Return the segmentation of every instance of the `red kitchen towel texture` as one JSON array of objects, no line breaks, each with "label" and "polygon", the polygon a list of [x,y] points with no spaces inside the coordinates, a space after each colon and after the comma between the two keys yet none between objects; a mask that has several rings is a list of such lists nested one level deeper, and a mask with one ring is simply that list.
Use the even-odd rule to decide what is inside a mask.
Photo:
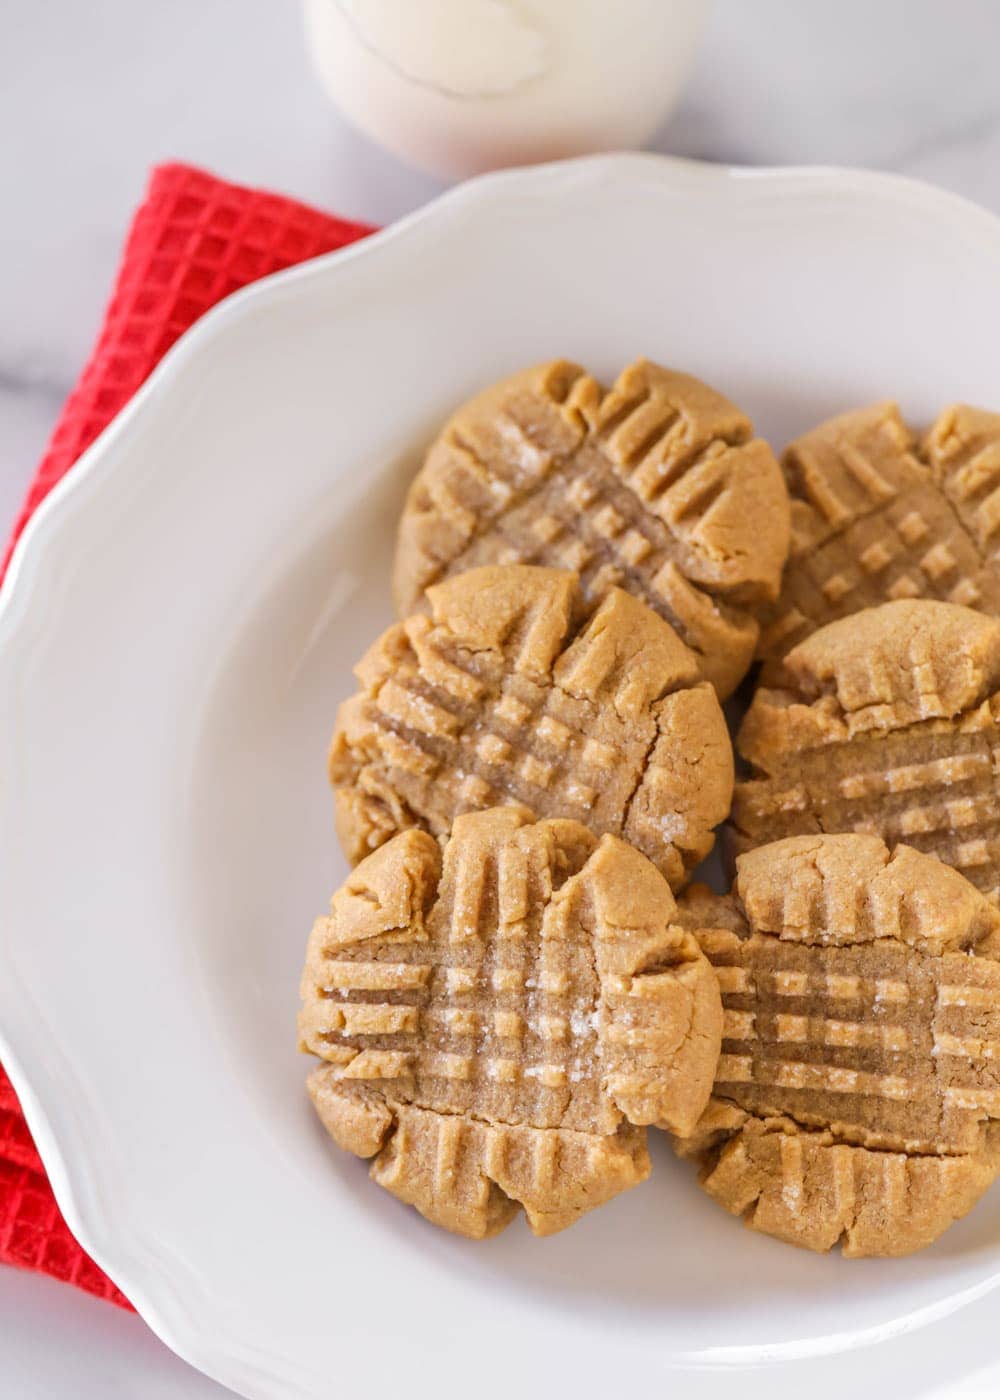
[{"label": "red kitchen towel texture", "polygon": [[[170,164],[154,168],[145,196],[127,236],[116,281],[93,352],[64,407],[28,493],[0,571],[5,571],[11,548],[34,510],[145,380],[168,349],[203,314],[230,293],[270,273],[342,247],[372,231],[369,227],[335,218],[287,198],[230,184],[189,166]],[[10,1081],[0,1066],[0,1262],[43,1271],[127,1308],[128,1301],[75,1242],[60,1214]]]}]

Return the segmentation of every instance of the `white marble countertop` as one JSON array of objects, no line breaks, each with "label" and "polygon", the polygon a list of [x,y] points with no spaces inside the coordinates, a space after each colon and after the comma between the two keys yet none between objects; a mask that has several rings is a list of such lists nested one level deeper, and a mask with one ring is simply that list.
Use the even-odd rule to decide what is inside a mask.
[{"label": "white marble countertop", "polygon": [[[388,221],[429,200],[442,186],[383,155],[337,119],[306,64],[296,0],[178,0],[169,5],[120,0],[4,0],[0,25],[0,187],[6,192],[0,224],[0,526],[12,520],[58,409],[85,359],[109,289],[124,231],[152,163],[174,157],[202,164],[233,179],[272,187],[374,223]],[[718,0],[687,96],[655,143],[660,150],[735,164],[835,163],[895,170],[937,182],[1000,212],[1000,6],[993,0],[753,0]],[[0,1269],[0,1393],[30,1400],[119,1396],[195,1400],[225,1393],[171,1357],[138,1320],[47,1280]],[[995,1299],[970,1307],[957,1356],[947,1322],[862,1354],[760,1376],[760,1393],[776,1397],[808,1387],[817,1400],[853,1386],[901,1397],[985,1397],[1000,1394],[1000,1350],[994,1336]],[[706,1376],[683,1386],[685,1396],[717,1394],[732,1385]]]}]

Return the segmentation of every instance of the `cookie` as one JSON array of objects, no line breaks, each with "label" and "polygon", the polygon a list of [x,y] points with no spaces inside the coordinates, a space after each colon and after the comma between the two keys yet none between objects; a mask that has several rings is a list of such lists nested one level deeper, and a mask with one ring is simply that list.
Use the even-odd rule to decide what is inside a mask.
[{"label": "cookie", "polygon": [[434,442],[410,490],[400,524],[393,585],[401,617],[417,610],[428,586],[477,566],[520,562],[575,570],[581,577],[581,600],[593,608],[617,585],[634,593],[669,622],[698,657],[701,670],[725,699],[750,665],[758,634],[757,609],[777,595],[789,539],[789,508],[780,470],[769,445],[753,436],[751,423],[737,407],[698,380],[640,359],[623,371],[609,392],[579,366],[560,360],[521,372],[489,388],[459,409]]},{"label": "cookie", "polygon": [[371,1178],[438,1225],[475,1239],[496,1234],[523,1208],[535,1234],[552,1234],[650,1174],[644,1126],[651,1123],[690,1133],[708,1101],[722,1033],[718,984],[694,937],[675,925],[675,903],[663,878],[642,855],[615,837],[598,838],[574,820],[534,820],[525,811],[508,807],[459,817],[443,848],[423,830],[402,832],[363,861],[332,900],[331,913],[313,928],[302,985],[301,1048],[325,1061],[307,1083],[323,1125],[341,1148],[372,1161]]},{"label": "cookie", "polygon": [[580,631],[574,625],[580,586],[571,573],[528,565],[475,569],[429,589],[430,614],[419,613],[385,632],[355,669],[362,688],[341,707],[329,757],[339,832],[348,859],[356,861],[400,830],[417,825],[443,837],[460,814],[517,801],[541,816],[576,817],[599,834],[620,835],[650,858],[677,889],[713,845],[712,830],[728,814],[733,778],[731,743],[713,687],[699,678],[696,660],[669,625],[633,596],[613,588]]},{"label": "cookie", "polygon": [[783,655],[817,628],[869,606],[926,596],[1000,616],[1000,415],[958,405],[942,413],[922,442],[904,422],[895,403],[885,403],[832,418],[790,445],[782,463],[792,503],[792,545],[780,597],[763,609],[759,654],[773,668]]},{"label": "cookie", "polygon": [[700,1165],[703,1188],[727,1210],[742,1217],[754,1229],[820,1252],[841,1242],[845,1256],[901,1255],[927,1245],[969,1210],[1000,1170],[1000,912],[959,873],[904,845],[891,852],[875,835],[794,836],[742,855],[732,895],[719,898],[700,888],[687,897],[682,916],[715,967],[724,1000],[724,1038],[712,1101],[696,1131],[677,1147]]},{"label": "cookie", "polygon": [[994,900],[1000,898],[1000,809],[996,774],[1000,765],[1000,620],[951,604],[922,599],[884,604],[820,628],[785,658],[782,687],[757,691],[737,738],[739,753],[752,766],[752,779],[736,784],[732,825],[737,850],[794,834],[857,831],[880,835],[890,846],[902,841],[955,867]]}]

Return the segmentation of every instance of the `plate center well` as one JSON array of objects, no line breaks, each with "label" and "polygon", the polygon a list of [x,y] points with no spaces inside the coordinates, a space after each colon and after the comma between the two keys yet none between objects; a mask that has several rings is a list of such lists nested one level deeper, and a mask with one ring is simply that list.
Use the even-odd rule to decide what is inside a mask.
[{"label": "plate center well", "polygon": [[677,1161],[663,1136],[654,1133],[652,1179],[551,1240],[533,1241],[522,1221],[484,1246],[449,1238],[367,1182],[364,1164],[337,1151],[315,1120],[303,1089],[309,1062],[294,1049],[299,980],[308,929],[348,870],[337,846],[324,764],[337,704],[355,688],[350,668],[393,615],[388,587],[395,522],[408,466],[386,466],[358,507],[343,515],[336,501],[290,546],[256,594],[230,648],[220,657],[196,754],[191,829],[198,961],[235,1090],[253,1096],[262,1135],[282,1156],[291,1180],[299,1179],[322,1204],[310,1244],[323,1240],[325,1203],[332,1248],[344,1204],[370,1221],[374,1247],[417,1255],[430,1285],[440,1269],[490,1298],[512,1290],[625,1328],[656,1329],[671,1353],[766,1343],[779,1346],[858,1326],[868,1312],[871,1326],[906,1313],[892,1301],[904,1267],[908,1297],[940,1298],[949,1260],[978,1273],[985,1243],[1000,1238],[1000,1198],[987,1200],[932,1250],[907,1261],[852,1263],[803,1253],[748,1232],[700,1193],[691,1167]]}]

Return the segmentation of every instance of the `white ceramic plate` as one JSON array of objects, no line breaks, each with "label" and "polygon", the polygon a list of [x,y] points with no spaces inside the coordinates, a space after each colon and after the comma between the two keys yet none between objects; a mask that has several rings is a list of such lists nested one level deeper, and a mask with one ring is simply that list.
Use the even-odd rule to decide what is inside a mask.
[{"label": "white ceramic plate", "polygon": [[295,1045],[296,988],[307,929],[345,870],[334,848],[323,758],[336,703],[351,689],[350,664],[390,614],[387,575],[397,505],[416,452],[450,408],[476,386],[529,362],[567,353],[608,377],[639,352],[705,376],[750,409],[760,430],[780,441],[834,410],[892,394],[918,422],[955,397],[996,404],[1000,277],[1000,223],[961,201],[896,178],[832,172],[741,172],[640,157],[612,157],[503,175],[465,187],[386,234],[240,293],[196,326],[36,516],[15,558],[0,611],[0,929],[0,1046],[72,1229],[166,1341],[194,1364],[249,1396],[278,1400],[349,1392],[451,1395],[585,1385],[587,1394],[686,1364],[735,1364],[836,1350],[920,1324],[993,1287],[1000,1277],[1000,1189],[933,1248],[909,1260],[857,1264],[798,1252],[743,1230],[700,1193],[689,1170],[658,1148],[651,1180],[555,1239],[535,1243],[521,1224],[484,1246],[447,1237],[367,1183],[364,1165],[336,1152],[311,1117]]}]

